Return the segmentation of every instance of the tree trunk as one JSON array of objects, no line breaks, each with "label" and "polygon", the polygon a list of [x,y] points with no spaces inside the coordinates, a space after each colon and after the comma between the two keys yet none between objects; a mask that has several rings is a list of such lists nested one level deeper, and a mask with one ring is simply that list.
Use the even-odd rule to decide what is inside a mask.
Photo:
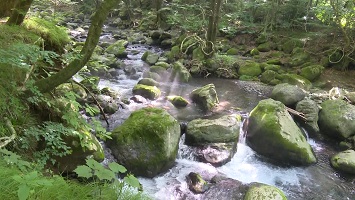
[{"label": "tree trunk", "polygon": [[34,0],[18,0],[16,4],[14,9],[13,10],[11,15],[6,24],[9,25],[18,25],[22,24],[29,9],[33,1]]},{"label": "tree trunk", "polygon": [[208,26],[206,42],[207,42],[207,47],[205,53],[206,53],[206,57],[212,57],[214,50],[214,44],[216,40],[216,39],[218,24],[220,9],[221,3],[222,5],[222,0],[211,0],[210,9],[211,14],[210,14],[209,18],[209,22]]},{"label": "tree trunk", "polygon": [[11,15],[13,9],[17,3],[17,0],[0,0],[0,18],[5,17],[7,17]]},{"label": "tree trunk", "polygon": [[162,19],[161,13],[160,9],[161,10],[163,2],[163,0],[155,0],[155,7],[157,15],[156,21],[157,27],[160,27]]},{"label": "tree trunk", "polygon": [[88,36],[86,40],[83,48],[80,53],[80,57],[79,57],[74,60],[66,67],[57,73],[51,76],[44,79],[41,79],[35,83],[39,91],[43,93],[48,92],[52,90],[59,85],[67,81],[81,69],[83,68],[90,58],[99,40],[99,37],[101,33],[103,24],[107,17],[110,10],[115,6],[119,4],[121,0],[105,0],[99,7],[96,11],[92,18],[91,24],[89,28]]}]

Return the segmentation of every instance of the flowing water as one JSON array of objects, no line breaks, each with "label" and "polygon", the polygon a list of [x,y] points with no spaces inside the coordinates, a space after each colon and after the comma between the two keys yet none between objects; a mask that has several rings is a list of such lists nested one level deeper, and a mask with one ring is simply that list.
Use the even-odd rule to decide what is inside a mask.
[{"label": "flowing water", "polygon": [[[139,178],[146,193],[159,200],[168,200],[183,199],[182,194],[189,194],[189,199],[201,199],[200,195],[191,194],[186,184],[185,176],[191,172],[196,172],[206,177],[211,177],[217,174],[224,174],[228,177],[238,180],[244,183],[259,182],[274,185],[283,190],[289,199],[317,199],[321,200],[346,199],[355,199],[354,177],[344,176],[330,168],[329,159],[336,151],[328,142],[316,138],[308,140],[317,156],[319,163],[306,167],[279,167],[268,163],[245,144],[245,137],[241,136],[238,145],[237,152],[230,162],[220,167],[216,168],[211,165],[195,161],[191,155],[191,149],[184,144],[184,136],[181,137],[179,153],[175,166],[165,173],[152,179]],[[215,78],[194,78],[190,83],[161,82],[162,97],[154,101],[148,101],[140,104],[132,102],[110,116],[110,130],[124,122],[132,111],[143,107],[150,106],[160,107],[165,109],[178,120],[185,123],[197,118],[215,118],[227,114],[238,113],[246,116],[257,104],[261,100],[268,97],[272,88],[259,83]],[[177,109],[168,102],[165,97],[169,95],[180,95],[188,99],[188,95],[193,89],[210,83],[215,83],[220,103],[216,110],[210,113],[204,113],[193,104],[189,104],[185,109]],[[122,98],[129,98],[132,94],[132,89],[138,81],[137,77],[132,79],[121,69],[117,69],[117,75],[108,79],[102,78],[99,87],[109,87],[119,93]],[[133,45],[128,47],[129,57],[124,61],[127,66],[133,66],[140,78],[148,66],[140,60],[141,56],[149,47],[142,45]],[[150,48],[150,50],[158,53],[162,50]],[[241,135],[245,135],[242,128]]]}]

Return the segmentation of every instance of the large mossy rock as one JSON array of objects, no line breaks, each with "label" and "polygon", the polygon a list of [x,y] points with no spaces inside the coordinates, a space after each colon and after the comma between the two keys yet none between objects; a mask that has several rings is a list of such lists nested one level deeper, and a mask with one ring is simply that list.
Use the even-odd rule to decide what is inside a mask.
[{"label": "large mossy rock", "polygon": [[319,110],[320,110],[316,102],[312,100],[308,99],[304,99],[306,100],[299,101],[296,105],[296,111],[303,113],[306,120],[307,121],[300,120],[301,125],[309,132],[313,134],[318,133],[319,133],[318,118]]},{"label": "large mossy rock", "polygon": [[282,83],[275,86],[273,90],[272,89],[271,98],[273,99],[281,102],[287,106],[292,106],[303,99],[304,99],[306,94],[303,91],[303,90],[298,87],[294,85],[291,85],[286,83]]},{"label": "large mossy rock", "polygon": [[310,65],[312,66],[308,66],[301,69],[301,71],[300,75],[305,78],[309,80],[309,81],[313,81],[317,79],[322,73],[324,69],[324,67],[320,65]]},{"label": "large mossy rock", "polygon": [[253,76],[257,76],[261,74],[262,72],[262,68],[261,70],[260,64],[252,61],[249,61],[242,64],[239,66],[238,74],[240,75]]},{"label": "large mossy rock", "polygon": [[110,54],[114,54],[116,57],[121,58],[126,58],[128,54],[128,52],[126,50],[127,44],[128,46],[128,41],[124,40],[119,40],[109,46],[105,51],[106,53]]},{"label": "large mossy rock", "polygon": [[141,58],[141,60],[142,60],[146,62],[150,65],[154,65],[157,61],[158,63],[158,60],[160,56],[157,54],[149,51],[145,51]]},{"label": "large mossy rock", "polygon": [[216,90],[214,84],[209,84],[202,87],[196,89],[191,92],[190,96],[191,100],[195,103],[202,109],[205,111],[211,111],[219,102]]},{"label": "large mossy rock", "polygon": [[272,70],[267,70],[261,74],[260,81],[266,84],[270,84],[271,82],[275,80],[278,74],[278,73]]},{"label": "large mossy rock", "polygon": [[151,86],[139,84],[137,84],[133,89],[133,94],[136,95],[140,95],[148,99],[153,100],[154,100],[160,97],[161,93],[160,89],[159,89],[155,86]]},{"label": "large mossy rock", "polygon": [[244,198],[244,200],[287,200],[287,199],[284,193],[279,189],[273,186],[260,183],[252,183],[249,188]]},{"label": "large mossy rock", "polygon": [[348,150],[341,152],[331,157],[331,165],[336,169],[340,171],[346,172],[348,173],[355,174],[355,151],[353,150]]},{"label": "large mossy rock", "polygon": [[304,43],[299,39],[291,39],[282,44],[282,50],[286,53],[290,53],[292,52],[294,48],[300,48],[304,46]]},{"label": "large mossy rock", "polygon": [[112,140],[108,140],[107,143],[118,163],[122,164],[131,172],[138,176],[153,177],[162,172],[166,171],[174,164],[177,154],[180,135],[180,126],[177,120],[164,110],[157,108],[143,108],[132,113],[128,119],[120,126],[114,129],[112,133]]},{"label": "large mossy rock", "polygon": [[160,84],[160,83],[151,78],[144,78],[140,80],[139,80],[138,84],[150,86],[159,86]]},{"label": "large mossy rock", "polygon": [[321,132],[336,138],[340,139],[344,139],[349,137],[355,135],[355,106],[347,103],[346,101],[340,100],[325,100],[321,105],[322,109],[319,113],[319,117],[318,124],[320,128]]},{"label": "large mossy rock", "polygon": [[180,108],[186,107],[189,103],[186,99],[180,96],[167,96],[167,100],[172,103],[175,107]]},{"label": "large mossy rock", "polygon": [[250,113],[247,138],[247,141],[250,147],[260,154],[279,162],[301,165],[306,165],[316,163],[316,158],[311,147],[307,142],[300,129],[293,120],[289,113],[287,111],[285,105],[278,101],[267,99],[259,102],[257,106]]},{"label": "large mossy rock", "polygon": [[237,142],[239,137],[239,133],[241,121],[241,115],[234,116],[236,115],[228,115],[217,119],[212,120],[206,119],[196,119],[189,122],[187,126],[186,137],[185,143],[189,145],[199,145],[209,143],[220,143]]}]

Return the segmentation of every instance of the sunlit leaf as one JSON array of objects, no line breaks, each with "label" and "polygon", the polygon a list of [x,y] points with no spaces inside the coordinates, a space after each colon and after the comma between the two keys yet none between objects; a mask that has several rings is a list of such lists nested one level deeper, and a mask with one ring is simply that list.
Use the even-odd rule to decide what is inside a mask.
[{"label": "sunlit leaf", "polygon": [[117,163],[113,162],[111,163],[109,163],[108,166],[114,173],[125,173],[127,170],[125,167]]},{"label": "sunlit leaf", "polygon": [[89,178],[92,177],[92,169],[87,166],[82,165],[80,166],[79,166],[73,171],[78,174],[79,177]]},{"label": "sunlit leaf", "polygon": [[131,186],[136,188],[140,188],[140,184],[137,178],[130,174],[131,175],[126,176],[124,179],[125,183],[126,183]]}]

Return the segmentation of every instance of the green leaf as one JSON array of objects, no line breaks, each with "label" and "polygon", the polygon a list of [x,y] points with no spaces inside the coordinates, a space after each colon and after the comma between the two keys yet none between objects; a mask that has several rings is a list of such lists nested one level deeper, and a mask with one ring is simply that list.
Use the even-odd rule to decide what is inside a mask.
[{"label": "green leaf", "polygon": [[104,169],[96,170],[95,169],[94,175],[96,175],[99,179],[100,180],[106,180],[110,181],[116,178],[115,173],[110,170],[103,168]]},{"label": "green leaf", "polygon": [[125,177],[124,178],[124,182],[131,186],[136,188],[140,188],[141,187],[139,182],[137,178],[134,176],[130,174],[131,175],[129,175]]},{"label": "green leaf", "polygon": [[93,159],[87,159],[86,162],[87,166],[94,170],[100,170],[105,168],[100,163]]},{"label": "green leaf", "polygon": [[26,200],[28,197],[30,192],[30,188],[25,184],[23,184],[19,186],[18,191],[18,196],[19,200]]},{"label": "green leaf", "polygon": [[79,166],[73,171],[78,174],[79,177],[89,178],[92,177],[92,169],[87,166],[83,165]]},{"label": "green leaf", "polygon": [[127,170],[125,167],[117,163],[113,162],[111,163],[109,163],[108,166],[114,173],[125,173]]}]

